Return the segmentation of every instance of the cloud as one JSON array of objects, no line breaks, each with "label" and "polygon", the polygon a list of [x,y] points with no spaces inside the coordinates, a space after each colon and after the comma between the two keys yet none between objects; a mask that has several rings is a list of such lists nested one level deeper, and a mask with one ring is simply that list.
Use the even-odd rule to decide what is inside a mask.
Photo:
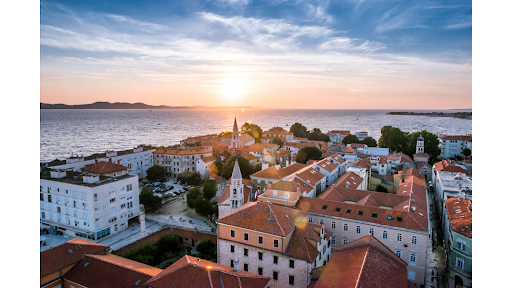
[{"label": "cloud", "polygon": [[325,1],[324,1],[317,6],[315,6],[311,4],[306,4],[308,8],[309,16],[310,20],[317,21],[333,22],[333,18],[331,15],[327,14],[325,10],[329,4],[329,0]]},{"label": "cloud", "polygon": [[360,44],[355,44],[362,41],[361,39],[344,37],[334,37],[329,40],[323,43],[319,46],[319,50],[325,50],[348,51],[355,51],[368,52],[372,52],[385,49],[386,47],[384,44],[377,42],[367,40]]},{"label": "cloud", "polygon": [[106,17],[116,21],[116,22],[123,23],[127,23],[132,24],[136,27],[143,31],[148,32],[152,32],[164,30],[168,29],[168,27],[163,25],[152,23],[141,21],[136,20],[131,18],[119,15],[109,14],[102,14]]}]

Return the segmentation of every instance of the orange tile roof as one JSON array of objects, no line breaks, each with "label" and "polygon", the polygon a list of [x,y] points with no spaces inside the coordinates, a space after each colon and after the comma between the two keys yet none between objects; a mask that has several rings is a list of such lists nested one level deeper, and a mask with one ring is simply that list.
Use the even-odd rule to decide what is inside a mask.
[{"label": "orange tile roof", "polygon": [[472,136],[458,135],[453,135],[451,136],[444,136],[439,138],[442,140],[454,140],[461,141],[472,142]]},{"label": "orange tile roof", "polygon": [[327,132],[333,134],[349,135],[350,133],[350,131],[338,130],[334,130]]},{"label": "orange tile roof", "polygon": [[356,161],[353,165],[354,166],[362,168],[366,168],[366,169],[370,168],[370,164],[368,162],[361,160]]},{"label": "orange tile roof", "polygon": [[313,223],[309,223],[305,222],[301,225],[298,225],[294,232],[286,249],[285,254],[286,255],[294,258],[306,260],[309,263],[313,263],[317,257],[320,252],[317,250],[316,245],[314,246],[307,240],[312,240],[316,242],[322,241],[318,231],[324,226],[319,224]]},{"label": "orange tile roof", "polygon": [[[86,254],[97,254],[109,250],[111,247],[89,241],[76,238],[64,243],[40,252],[40,277],[46,276],[79,261]],[[69,252],[71,249],[72,253]]]},{"label": "orange tile roof", "polygon": [[444,159],[446,160],[443,160],[434,164],[436,171],[445,171],[459,173],[457,172],[463,173],[469,176],[472,174],[467,170],[461,167],[456,165],[452,162],[448,160]]},{"label": "orange tile roof", "polygon": [[192,144],[193,143],[200,141],[201,142],[204,140],[209,140],[218,139],[218,135],[216,134],[207,134],[209,135],[204,135],[200,136],[190,137],[182,141],[184,141]]},{"label": "orange tile roof", "polygon": [[243,205],[237,209],[229,213],[217,220],[217,224],[223,224],[261,232],[282,237],[289,235],[295,228],[295,221],[303,221],[307,214],[306,212],[277,205],[265,202],[250,202]]},{"label": "orange tile roof", "polygon": [[333,254],[328,264],[323,267],[318,267],[312,271],[313,275],[321,274],[314,286],[316,288],[332,288],[336,287],[345,288],[375,287],[392,288],[408,288],[407,271],[407,264],[378,240],[371,235],[367,235],[337,248]]},{"label": "orange tile roof", "polygon": [[[335,187],[347,188],[352,188],[355,189],[362,183],[363,179],[363,178],[352,172],[346,172],[342,175],[341,175]],[[346,183],[350,183],[348,187]]]},{"label": "orange tile roof", "polygon": [[92,173],[98,174],[102,174],[125,170],[129,169],[125,166],[111,162],[101,161],[99,161],[99,162],[85,166],[85,167],[81,168],[82,171],[86,171]]},{"label": "orange tile roof", "polygon": [[207,163],[212,162],[216,160],[215,157],[211,156],[207,156],[207,157],[200,158],[200,160],[201,160],[205,163]]},{"label": "orange tile roof", "polygon": [[313,188],[305,183],[301,180],[297,178],[291,178],[293,179],[289,179],[286,181],[278,181],[270,185],[270,189],[282,191],[297,192],[300,190],[300,193],[305,193],[303,192],[309,193]]},{"label": "orange tile roof", "polygon": [[306,166],[302,164],[298,163],[294,163],[294,164],[288,166],[288,167],[277,169],[273,166],[263,170],[257,172],[250,175],[252,177],[250,178],[255,177],[273,179],[281,179],[290,175],[300,170]]},{"label": "orange tile roof", "polygon": [[106,255],[87,255],[90,257],[107,262],[120,266],[133,270],[137,271],[144,274],[154,276],[163,271],[161,269],[151,266],[113,254],[108,254]]},{"label": "orange tile roof", "polygon": [[325,170],[329,172],[333,172],[337,168],[339,167],[337,166],[327,159],[324,159],[316,163],[316,166],[318,166]]},{"label": "orange tile roof", "polygon": [[343,151],[345,153],[352,153],[356,152],[356,149],[350,147],[346,147]]},{"label": "orange tile roof", "polygon": [[152,153],[156,154],[160,154],[179,155],[189,155],[198,154],[211,153],[213,149],[201,148],[193,148],[179,149],[167,148],[158,149],[158,150]]},{"label": "orange tile roof", "polygon": [[261,288],[265,287],[271,278],[262,276],[252,273],[240,270],[235,272],[233,268],[191,256],[185,255],[163,271],[158,275],[152,278],[144,284],[147,286],[155,288],[179,288],[183,287],[192,288],[202,288],[233,287],[242,288],[246,287]]},{"label": "orange tile roof", "polygon": [[312,186],[319,182],[324,178],[326,178],[327,177],[320,172],[312,168],[309,168],[299,173],[295,174],[295,176],[302,180],[306,183]]},{"label": "orange tile roof", "polygon": [[316,147],[316,145],[312,143],[308,142],[285,142],[284,146],[287,147],[291,147],[299,149],[306,147]]},{"label": "orange tile roof", "polygon": [[468,209],[472,205],[472,201],[468,199],[462,199],[458,197],[450,198],[445,200],[446,209],[448,216],[451,230],[471,239],[472,237],[472,209]]},{"label": "orange tile roof", "polygon": [[[92,255],[85,255],[83,259],[63,276],[64,279],[71,281],[85,287],[141,287],[144,282],[150,279],[153,275],[138,271],[145,265],[128,259],[122,261],[129,266],[120,265],[106,259]],[[145,269],[154,273],[155,269],[162,270],[160,269],[149,266]],[[118,258],[120,256],[111,255]],[[132,269],[132,267],[137,267],[137,269]],[[127,264],[129,262],[133,264]]]}]

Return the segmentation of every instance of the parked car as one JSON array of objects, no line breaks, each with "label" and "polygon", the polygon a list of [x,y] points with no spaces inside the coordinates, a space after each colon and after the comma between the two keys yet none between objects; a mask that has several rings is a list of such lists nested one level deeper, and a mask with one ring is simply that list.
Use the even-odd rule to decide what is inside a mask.
[{"label": "parked car", "polygon": [[187,187],[183,187],[184,192],[185,191],[188,191],[190,189]]},{"label": "parked car", "polygon": [[170,191],[170,195],[173,197],[177,196],[176,195],[175,193],[171,192]]},{"label": "parked car", "polygon": [[177,181],[174,181],[174,184],[177,184]]}]

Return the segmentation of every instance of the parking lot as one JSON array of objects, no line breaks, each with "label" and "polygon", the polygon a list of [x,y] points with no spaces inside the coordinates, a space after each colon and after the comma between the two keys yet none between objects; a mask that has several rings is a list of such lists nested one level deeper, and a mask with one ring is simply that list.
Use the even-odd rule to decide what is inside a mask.
[{"label": "parking lot", "polygon": [[[189,185],[190,186],[183,185],[176,183],[177,181],[173,179],[168,180],[170,181],[164,182],[157,182],[149,184],[146,185],[154,191],[154,195],[161,197],[168,198],[166,197],[177,198],[184,198],[184,196],[182,196],[186,193],[186,189],[187,191],[193,187]],[[172,187],[172,189],[168,188]]]}]

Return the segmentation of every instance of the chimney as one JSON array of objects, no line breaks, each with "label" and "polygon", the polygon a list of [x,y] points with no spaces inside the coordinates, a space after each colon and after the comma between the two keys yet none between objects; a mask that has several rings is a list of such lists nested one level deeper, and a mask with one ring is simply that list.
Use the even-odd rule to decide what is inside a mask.
[{"label": "chimney", "polygon": [[111,163],[112,162],[112,158],[109,158],[109,162]]},{"label": "chimney", "polygon": [[194,230],[194,234],[197,234],[197,227],[195,227]]},{"label": "chimney", "polygon": [[122,161],[118,160],[118,163],[116,164],[121,165],[120,162]]},{"label": "chimney", "polygon": [[289,160],[286,160],[286,166],[284,167],[288,167],[290,165]]},{"label": "chimney", "polygon": [[96,160],[95,158],[95,164],[99,163],[98,162],[97,158]]},{"label": "chimney", "polygon": [[235,257],[234,264],[234,271],[237,272],[239,271],[239,260],[236,258]]},{"label": "chimney", "polygon": [[349,188],[350,183],[347,181],[346,184],[346,188]]}]

